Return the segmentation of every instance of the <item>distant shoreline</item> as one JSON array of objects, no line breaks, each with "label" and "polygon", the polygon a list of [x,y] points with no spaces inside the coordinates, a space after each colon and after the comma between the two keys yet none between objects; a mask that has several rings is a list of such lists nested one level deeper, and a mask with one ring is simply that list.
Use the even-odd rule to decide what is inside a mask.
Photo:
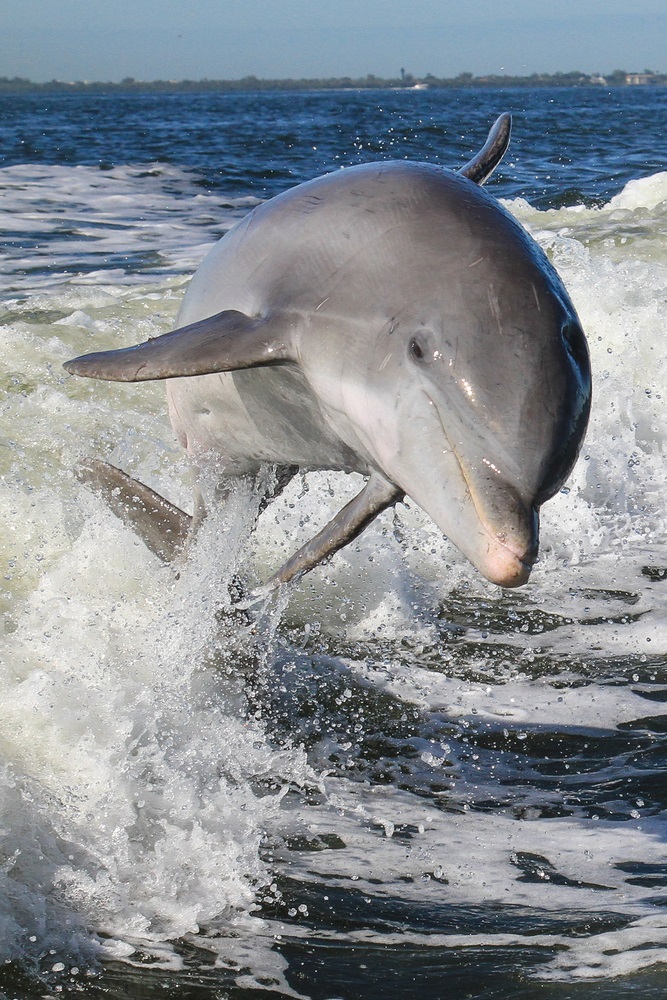
[{"label": "distant shoreline", "polygon": [[369,74],[362,78],[345,77],[314,79],[261,79],[251,76],[236,80],[166,80],[144,81],[126,78],[119,82],[63,81],[34,82],[28,79],[0,77],[0,93],[99,93],[112,92],[135,93],[169,92],[263,92],[337,90],[434,90],[468,88],[501,89],[508,88],[563,87],[586,87],[602,89],[621,86],[650,87],[667,85],[667,74],[647,71],[640,73],[615,70],[608,74],[587,74],[577,71],[552,74],[533,74],[529,76],[490,75],[476,76],[470,73],[462,73],[452,78],[437,78],[430,74],[420,79],[404,73],[399,78],[382,78]]}]

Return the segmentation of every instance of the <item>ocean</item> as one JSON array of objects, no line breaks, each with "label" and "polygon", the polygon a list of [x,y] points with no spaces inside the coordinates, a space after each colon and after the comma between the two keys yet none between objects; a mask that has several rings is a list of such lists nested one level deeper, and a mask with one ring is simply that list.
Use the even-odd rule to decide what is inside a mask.
[{"label": "ocean", "polygon": [[[222,998],[573,1000],[667,995],[667,455],[667,88],[621,88],[205,94],[4,95],[0,98],[1,298],[2,334],[0,480],[3,627],[0,706],[0,996],[10,998]],[[526,588],[509,592],[487,584],[410,502],[384,514],[352,545],[248,619],[229,612],[226,583],[237,573],[259,582],[360,488],[358,477],[324,472],[298,476],[254,524],[258,499],[243,482],[209,521],[179,573],[163,565],[74,475],[86,455],[111,461],[188,510],[193,481],[168,422],[161,384],[110,385],[66,376],[62,362],[83,352],[134,343],[171,329],[190,277],[212,244],[253,206],[303,180],[364,161],[409,158],[457,168],[480,147],[493,120],[505,109],[515,116],[511,149],[487,186],[539,241],[558,269],[578,310],[591,350],[595,395],[589,433],[569,483],[542,510],[541,557]]]}]

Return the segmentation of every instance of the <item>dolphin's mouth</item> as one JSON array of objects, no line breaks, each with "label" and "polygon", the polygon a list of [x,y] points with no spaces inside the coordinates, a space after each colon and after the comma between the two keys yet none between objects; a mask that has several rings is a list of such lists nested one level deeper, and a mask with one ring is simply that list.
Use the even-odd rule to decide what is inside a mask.
[{"label": "dolphin's mouth", "polygon": [[455,458],[476,515],[478,523],[488,541],[486,549],[479,545],[474,556],[468,555],[470,560],[489,582],[505,588],[514,588],[524,585],[528,580],[538,555],[538,536],[536,528],[537,513],[534,507],[531,511],[533,524],[528,526],[527,539],[510,539],[502,532],[494,531],[489,525],[484,506],[464,462],[458,452],[443,424],[437,405],[427,392],[425,393],[438,418],[442,432]]},{"label": "dolphin's mouth", "polygon": [[528,581],[538,554],[538,540],[536,531],[530,530],[529,536],[525,541],[521,539],[510,539],[502,532],[494,532],[488,523],[479,495],[466,471],[465,465],[454,447],[453,452],[458,463],[479,523],[488,541],[487,551],[480,551],[476,566],[490,582],[505,588],[515,588],[523,585]]},{"label": "dolphin's mouth", "polygon": [[522,587],[528,580],[538,555],[538,543],[532,532],[530,539],[524,542],[504,539],[501,533],[494,532],[486,521],[475,491],[471,486],[461,463],[459,462],[479,523],[488,542],[486,550],[479,546],[477,559],[473,560],[476,566],[490,582],[505,588]]}]

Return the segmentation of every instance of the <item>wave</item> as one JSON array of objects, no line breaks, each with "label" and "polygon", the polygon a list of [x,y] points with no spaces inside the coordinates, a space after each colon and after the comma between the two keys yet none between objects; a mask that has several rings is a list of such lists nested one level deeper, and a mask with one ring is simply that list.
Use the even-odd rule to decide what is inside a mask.
[{"label": "wave", "polygon": [[4,241],[2,293],[20,292],[72,281],[141,281],[146,275],[191,274],[212,242],[224,234],[258,200],[252,197],[227,199],[202,192],[195,173],[160,163],[107,168],[21,165],[0,169],[0,190],[3,200],[2,230]]}]

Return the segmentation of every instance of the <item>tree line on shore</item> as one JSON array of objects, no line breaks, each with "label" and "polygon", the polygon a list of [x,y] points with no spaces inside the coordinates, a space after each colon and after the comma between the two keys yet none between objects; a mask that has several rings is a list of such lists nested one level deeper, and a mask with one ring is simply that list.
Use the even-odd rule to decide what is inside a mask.
[{"label": "tree line on shore", "polygon": [[61,81],[34,82],[22,77],[0,77],[0,92],[142,92],[216,92],[300,91],[348,89],[355,90],[384,89],[439,89],[469,87],[477,88],[622,86],[638,83],[653,85],[667,85],[667,74],[646,70],[642,73],[631,73],[619,69],[607,74],[588,74],[576,71],[518,76],[490,74],[479,77],[466,71],[453,78],[438,78],[429,73],[419,79],[403,70],[397,78],[382,78],[372,74],[359,78],[343,77],[316,79],[261,79],[254,76],[248,76],[235,80],[214,79],[141,81],[128,76],[119,82]]}]

